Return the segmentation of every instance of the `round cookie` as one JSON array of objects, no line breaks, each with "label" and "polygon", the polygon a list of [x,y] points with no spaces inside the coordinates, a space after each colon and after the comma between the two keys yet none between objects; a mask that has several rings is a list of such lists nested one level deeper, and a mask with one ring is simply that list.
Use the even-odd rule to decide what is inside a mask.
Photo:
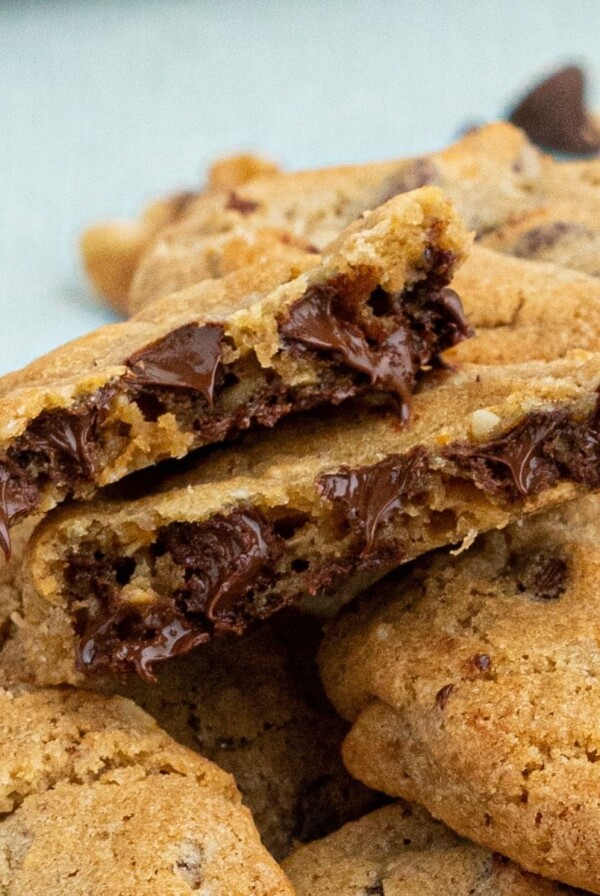
[{"label": "round cookie", "polygon": [[[278,241],[320,250],[367,210],[376,208],[391,197],[430,184],[442,187],[465,219],[468,227],[483,233],[540,204],[543,174],[552,161],[542,156],[518,129],[501,122],[481,128],[443,151],[422,157],[307,171],[262,175],[252,178],[233,190],[210,191],[196,197],[172,225],[159,230],[142,255],[133,275],[127,301],[128,309],[138,310],[160,297],[216,274],[219,254],[229,254],[228,272],[236,257],[235,247],[270,233],[275,245]],[[243,264],[247,249],[243,248],[238,263]]]},{"label": "round cookie", "polygon": [[324,681],[335,706],[355,724],[344,744],[344,759],[350,771],[370,786],[420,803],[459,833],[507,856],[529,870],[598,893],[600,889],[600,657],[600,502],[595,496],[480,538],[470,550],[456,557],[440,553],[379,584],[366,601],[340,619],[326,641],[321,658]]},{"label": "round cookie", "polygon": [[381,804],[382,796],[352,778],[342,764],[340,747],[349,725],[336,714],[323,693],[314,658],[320,638],[320,625],[309,617],[284,613],[281,618],[266,623],[243,639],[214,643],[159,670],[156,685],[133,679],[120,691],[144,708],[176,741],[196,750],[233,775],[261,835],[264,844],[278,861],[288,855],[294,844],[319,838]]},{"label": "round cookie", "polygon": [[248,810],[243,807],[233,780],[211,763],[174,743],[146,713],[124,698],[107,698],[83,692],[43,691],[16,695],[3,690],[0,695],[0,891],[11,896],[59,893],[63,896],[114,896],[184,896],[191,893],[230,896],[292,896],[288,882],[262,846]]},{"label": "round cookie", "polygon": [[345,826],[330,836],[300,848],[283,865],[296,891],[296,896],[423,896],[533,896],[575,895],[573,890],[523,871],[508,860],[459,838],[419,807],[398,803],[381,809]]}]

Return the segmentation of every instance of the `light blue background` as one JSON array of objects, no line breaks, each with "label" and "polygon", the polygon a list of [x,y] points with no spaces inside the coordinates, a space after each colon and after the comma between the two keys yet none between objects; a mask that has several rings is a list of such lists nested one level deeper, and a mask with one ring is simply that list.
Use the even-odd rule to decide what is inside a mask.
[{"label": "light blue background", "polygon": [[410,3],[387,0],[258,0],[246,3],[233,0],[127,0],[67,2],[0,0],[0,372],[22,365],[40,353],[111,318],[89,291],[79,267],[76,246],[79,231],[95,219],[135,214],[148,197],[198,183],[205,165],[215,156],[241,148],[264,150],[287,166],[298,167],[374,159],[430,150],[449,142],[466,122],[497,118],[529,81],[564,61],[586,61],[592,70],[592,103],[600,85],[600,0],[414,0]]}]

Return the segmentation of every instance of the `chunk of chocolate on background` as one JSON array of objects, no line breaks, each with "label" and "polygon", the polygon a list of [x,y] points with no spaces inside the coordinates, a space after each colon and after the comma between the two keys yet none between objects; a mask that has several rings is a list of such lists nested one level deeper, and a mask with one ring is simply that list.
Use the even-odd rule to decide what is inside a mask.
[{"label": "chunk of chocolate on background", "polygon": [[572,154],[596,154],[600,152],[600,126],[586,108],[585,101],[585,74],[578,66],[567,66],[554,73],[535,86],[510,113],[509,119],[512,124],[522,128],[533,142],[547,149]]}]

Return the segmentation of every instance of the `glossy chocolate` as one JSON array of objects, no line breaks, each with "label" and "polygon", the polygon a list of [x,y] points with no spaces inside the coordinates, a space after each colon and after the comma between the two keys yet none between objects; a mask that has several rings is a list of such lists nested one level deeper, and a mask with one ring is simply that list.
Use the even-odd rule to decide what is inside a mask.
[{"label": "glossy chocolate", "polygon": [[378,528],[403,507],[405,503],[415,496],[422,487],[427,468],[427,450],[418,446],[406,455],[389,457],[373,466],[354,469],[346,467],[334,473],[322,475],[317,484],[319,494],[338,509],[352,530],[359,534],[364,541],[364,552],[368,553],[373,547]]},{"label": "glossy chocolate", "polygon": [[96,427],[101,413],[100,408],[91,407],[79,413],[71,413],[67,411],[54,411],[41,415],[30,428],[28,434],[29,449],[46,455],[52,468],[56,468],[66,458],[70,458],[85,476],[92,476],[95,468],[94,450],[97,437]]},{"label": "glossy chocolate", "polygon": [[412,297],[400,293],[391,295],[375,289],[369,301],[382,308],[381,316],[391,322],[392,329],[382,326],[376,314],[372,320],[361,318],[355,313],[346,295],[348,287],[343,277],[324,285],[310,287],[302,298],[293,304],[279,324],[279,330],[288,342],[296,342],[304,347],[340,360],[346,366],[366,376],[373,388],[395,394],[399,400],[402,419],[408,420],[411,399],[419,370],[435,361],[439,353],[471,334],[458,295],[448,288],[417,290]]},{"label": "glossy chocolate", "polygon": [[203,523],[172,523],[159,534],[155,548],[157,556],[169,555],[174,563],[182,569],[185,584],[179,592],[145,608],[139,605],[130,606],[118,600],[119,580],[125,567],[124,561],[112,562],[107,558],[71,557],[69,575],[76,590],[84,592],[91,587],[102,599],[105,611],[83,623],[78,650],[78,664],[85,671],[109,670],[123,672],[133,669],[146,680],[153,680],[153,666],[158,662],[189,651],[215,635],[232,632],[240,634],[260,611],[252,609],[252,592],[264,584],[282,551],[281,540],[275,533],[272,526],[256,508],[237,510],[226,516],[220,514]]},{"label": "glossy chocolate", "polygon": [[192,323],[183,326],[137,352],[126,361],[132,381],[139,385],[148,386],[157,386],[194,391],[202,394],[211,406],[213,402],[217,374],[222,365],[222,344],[224,329],[220,324],[207,324],[203,326]]},{"label": "glossy chocolate", "polygon": [[600,131],[585,107],[585,82],[582,70],[574,66],[569,66],[558,71],[540,83],[521,101],[510,115],[510,121],[515,125],[522,128],[531,140],[542,147],[561,152],[577,154],[595,154],[600,152]]},{"label": "glossy chocolate", "polygon": [[444,452],[447,457],[455,461],[458,466],[471,472],[476,483],[482,490],[493,493],[507,490],[523,497],[537,493],[553,485],[558,480],[560,474],[556,464],[548,454],[547,449],[554,433],[565,420],[564,412],[542,412],[530,415],[499,439],[480,445],[451,446]]},{"label": "glossy chocolate", "polygon": [[217,630],[222,627],[231,632],[242,625],[242,619],[247,609],[246,600],[267,564],[275,563],[282,551],[279,538],[275,534],[272,525],[255,507],[236,511],[226,516],[219,514],[204,523],[174,523],[167,527],[158,540],[158,548],[169,553],[175,563],[185,571],[186,591],[184,602],[186,611],[192,614],[202,614]]},{"label": "glossy chocolate", "polygon": [[0,466],[0,545],[7,560],[11,557],[11,547],[10,528],[23,517],[35,509],[39,502],[39,493],[36,487],[27,483],[16,471],[11,472],[5,467]]}]

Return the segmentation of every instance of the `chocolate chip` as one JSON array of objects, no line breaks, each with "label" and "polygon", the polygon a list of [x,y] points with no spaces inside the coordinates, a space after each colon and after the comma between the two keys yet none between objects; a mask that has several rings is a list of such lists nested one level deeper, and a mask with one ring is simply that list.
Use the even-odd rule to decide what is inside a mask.
[{"label": "chocolate chip", "polygon": [[[310,287],[302,298],[293,304],[279,323],[279,331],[286,339],[321,353],[331,354],[349,368],[367,376],[373,387],[396,395],[400,403],[400,413],[403,420],[408,420],[411,397],[415,387],[416,376],[421,367],[431,364],[440,352],[471,335],[459,298],[453,290],[425,284],[412,296],[385,293],[378,288],[373,291],[367,303],[373,311],[373,318],[370,322],[360,319],[348,294],[350,287],[343,277],[328,283]],[[446,259],[431,259],[431,281],[444,280],[448,275],[450,264]]]},{"label": "chocolate chip", "polygon": [[255,201],[245,199],[234,191],[231,191],[225,208],[229,210],[237,211],[244,216],[247,216],[253,213],[259,208],[259,204]]},{"label": "chocolate chip", "polygon": [[491,667],[491,658],[486,654],[478,654],[473,657],[473,663],[480,671],[485,672],[489,671]]},{"label": "chocolate chip", "polygon": [[206,399],[208,403],[212,405],[217,374],[222,365],[222,342],[225,328],[218,324],[208,324],[201,326],[192,323],[180,327],[135,353],[125,362],[130,371],[130,379],[137,384],[148,386],[163,386],[176,389],[182,389],[200,392]]},{"label": "chocolate chip", "polygon": [[366,554],[372,549],[378,528],[395,513],[402,509],[403,505],[422,489],[427,469],[428,454],[425,448],[417,447],[404,456],[392,456],[371,467],[353,468],[343,467],[335,473],[321,475],[317,481],[318,493],[340,510],[350,527],[364,539]]},{"label": "chocolate chip", "polygon": [[72,459],[85,476],[91,478],[94,472],[94,447],[96,435],[95,431],[100,412],[98,408],[91,408],[86,412],[78,414],[65,411],[55,411],[41,416],[29,429],[29,450],[40,451],[48,456],[52,464],[57,462],[57,452]]},{"label": "chocolate chip", "polygon": [[272,566],[282,553],[282,539],[274,533],[273,525],[256,508],[249,508],[226,515],[216,515],[203,523],[172,523],[157,540],[158,547],[170,554],[174,561],[185,571],[186,585],[185,608],[189,614],[202,613],[217,629],[223,627],[229,631],[236,629],[238,615],[243,615],[244,603],[249,592],[255,587],[260,573],[268,565]]},{"label": "chocolate chip", "polygon": [[[238,509],[227,516],[216,515],[204,523],[172,523],[159,533],[154,552],[162,557],[167,553],[183,572],[185,586],[182,590],[151,605],[129,604],[119,599],[119,572],[127,558],[92,557],[73,555],[69,558],[66,579],[76,596],[93,593],[101,605],[99,611],[82,620],[78,650],[78,666],[86,672],[107,669],[117,673],[133,669],[144,679],[153,680],[153,666],[159,662],[188,652],[216,634],[241,633],[258,611],[252,607],[253,592],[265,583],[281,553],[282,540],[275,535],[270,524],[256,508]],[[267,608],[261,606],[260,612],[269,615]]]},{"label": "chocolate chip", "polygon": [[8,561],[11,557],[11,546],[10,527],[27,514],[34,510],[40,499],[39,492],[35,486],[26,482],[22,476],[16,471],[11,473],[7,468],[0,466],[0,545]]},{"label": "chocolate chip", "polygon": [[514,570],[516,576],[518,589],[523,593],[527,592],[536,600],[556,600],[563,594],[567,586],[568,567],[566,562],[562,557],[554,555],[542,550],[537,552],[528,552],[521,556],[511,557],[510,563]]},{"label": "chocolate chip", "polygon": [[573,222],[555,221],[551,223],[533,228],[520,236],[513,249],[513,255],[524,258],[533,258],[547,250],[552,248],[564,238],[591,237],[592,233],[589,229]]},{"label": "chocolate chip", "polygon": [[575,66],[570,66],[557,71],[537,85],[517,106],[510,115],[510,121],[515,125],[522,128],[533,142],[548,149],[575,154],[597,154],[600,150],[600,130],[591,117],[585,106],[585,83],[584,74],[581,69]]},{"label": "chocolate chip", "polygon": [[508,485],[513,487],[523,497],[537,493],[553,485],[559,477],[559,472],[552,460],[545,456],[545,448],[550,438],[565,421],[565,415],[562,411],[533,413],[499,439],[480,445],[451,446],[444,452],[445,456],[462,465],[470,468],[478,485],[484,490],[489,492],[500,491]]},{"label": "chocolate chip", "polygon": [[438,707],[442,710],[445,708],[451,695],[455,688],[455,684],[448,684],[441,688],[436,695],[436,703]]}]

